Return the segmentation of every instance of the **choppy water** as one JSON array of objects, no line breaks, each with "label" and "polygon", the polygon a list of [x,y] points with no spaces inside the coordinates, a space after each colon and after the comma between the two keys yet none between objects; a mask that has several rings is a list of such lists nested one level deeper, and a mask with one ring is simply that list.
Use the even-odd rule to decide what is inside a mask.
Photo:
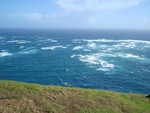
[{"label": "choppy water", "polygon": [[74,86],[78,87],[113,90],[125,92],[146,93],[150,93],[150,31],[138,31],[116,30],[61,30],[39,29],[32,30],[30,29],[0,29],[0,80],[13,80],[29,82],[51,85]]}]

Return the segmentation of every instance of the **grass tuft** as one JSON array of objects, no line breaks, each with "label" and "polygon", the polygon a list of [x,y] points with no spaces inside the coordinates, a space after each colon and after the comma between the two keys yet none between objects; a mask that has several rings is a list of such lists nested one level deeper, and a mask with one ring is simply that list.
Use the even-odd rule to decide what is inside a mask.
[{"label": "grass tuft", "polygon": [[148,98],[145,98],[146,95],[141,94],[119,93],[119,92],[100,90],[84,89],[72,87],[49,86],[44,86],[36,84],[25,83],[21,82],[9,81],[0,81],[0,113],[14,113],[12,112],[20,113],[18,112],[25,113],[150,113],[150,103]]}]

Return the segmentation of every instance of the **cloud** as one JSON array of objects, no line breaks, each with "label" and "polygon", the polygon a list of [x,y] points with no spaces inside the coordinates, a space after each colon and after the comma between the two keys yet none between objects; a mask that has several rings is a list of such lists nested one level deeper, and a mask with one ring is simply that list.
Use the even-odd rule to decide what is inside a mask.
[{"label": "cloud", "polygon": [[73,11],[82,12],[94,12],[92,11],[97,12],[114,11],[127,8],[138,6],[139,4],[145,1],[146,0],[55,0],[55,3],[66,11],[69,12]]}]

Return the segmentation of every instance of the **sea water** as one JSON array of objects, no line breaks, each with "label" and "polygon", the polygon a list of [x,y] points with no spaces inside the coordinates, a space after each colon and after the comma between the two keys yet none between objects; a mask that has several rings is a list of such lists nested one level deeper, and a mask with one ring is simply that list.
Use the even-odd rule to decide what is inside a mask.
[{"label": "sea water", "polygon": [[101,89],[118,91],[125,92],[143,93],[148,94],[150,93],[150,31],[138,30],[92,30],[88,29],[86,30],[80,29],[76,30],[62,29],[0,29],[0,80],[13,80],[26,82],[37,83],[47,85],[52,85],[71,86],[85,88]]}]

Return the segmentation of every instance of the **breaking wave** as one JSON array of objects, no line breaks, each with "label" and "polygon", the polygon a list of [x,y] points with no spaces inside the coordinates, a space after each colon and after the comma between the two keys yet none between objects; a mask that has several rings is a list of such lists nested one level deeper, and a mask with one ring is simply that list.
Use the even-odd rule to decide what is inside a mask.
[{"label": "breaking wave", "polygon": [[[141,54],[141,49],[145,49],[146,52],[148,47],[149,49],[150,47],[150,41],[134,40],[117,40],[99,39],[90,40],[84,39],[75,39],[71,41],[74,43],[80,43],[78,44],[83,46],[76,46],[72,49],[75,50],[82,50],[88,53],[84,54],[75,54],[70,57],[73,58],[77,58],[82,62],[83,62],[90,67],[93,67],[90,65],[93,65],[96,69],[97,70],[106,71],[110,71],[108,70],[113,69],[116,67],[115,64],[119,64],[117,60],[117,58],[119,58],[132,61],[132,60],[141,61],[150,61],[150,59],[147,58]],[[136,52],[136,53],[133,52],[137,51]]]},{"label": "breaking wave", "polygon": [[83,46],[77,46],[72,49],[73,50],[80,50],[84,48]]},{"label": "breaking wave", "polygon": [[62,46],[51,46],[47,47],[43,47],[40,49],[45,50],[54,50],[58,48],[61,48],[66,49],[68,47]]},{"label": "breaking wave", "polygon": [[0,37],[0,39],[4,39],[4,37]]},{"label": "breaking wave", "polygon": [[0,57],[4,57],[13,55],[13,53],[10,53],[5,50],[2,50],[0,53]]},{"label": "breaking wave", "polygon": [[12,41],[7,41],[7,43],[14,43],[21,44],[30,43],[32,41],[22,40],[10,40]]},{"label": "breaking wave", "polygon": [[100,69],[104,71],[105,70],[109,70],[114,68],[116,66],[113,64],[109,63],[106,61],[100,58],[101,57],[96,54],[92,54],[90,55],[72,55],[71,58],[78,57],[80,61],[84,62],[84,64],[85,62],[87,66],[91,67],[92,66],[96,66],[97,70],[101,70]]},{"label": "breaking wave", "polygon": [[36,49],[31,49],[29,50],[24,50],[19,52],[19,54],[27,54],[25,55],[30,54],[34,54],[38,52],[38,50]]}]

